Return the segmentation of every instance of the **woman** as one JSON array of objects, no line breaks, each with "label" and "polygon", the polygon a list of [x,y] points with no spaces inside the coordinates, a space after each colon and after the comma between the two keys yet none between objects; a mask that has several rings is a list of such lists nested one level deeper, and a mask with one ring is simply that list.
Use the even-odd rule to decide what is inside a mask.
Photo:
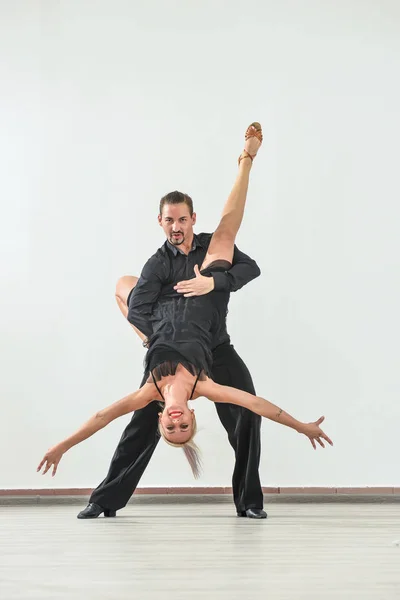
[{"label": "woman", "polygon": [[[199,462],[196,445],[192,441],[197,429],[194,411],[188,407],[188,400],[203,396],[215,402],[225,402],[242,406],[264,417],[290,427],[307,436],[315,449],[318,442],[324,448],[324,440],[333,443],[319,427],[324,417],[313,423],[301,423],[268,401],[231,387],[218,385],[210,377],[212,340],[227,309],[215,301],[217,292],[212,292],[206,295],[193,298],[185,298],[177,293],[175,298],[159,299],[152,318],[153,333],[146,342],[148,349],[145,360],[146,372],[150,373],[149,379],[140,389],[97,413],[73,435],[49,450],[45,455],[38,467],[39,472],[44,465],[43,475],[52,467],[54,476],[62,456],[68,449],[86,439],[116,418],[145,406],[154,400],[164,404],[164,409],[159,415],[160,434],[171,445],[183,448],[196,477],[199,473]],[[225,205],[220,223],[212,237],[207,253],[201,268],[201,273],[206,275],[219,269],[228,270],[231,266],[236,236],[242,221],[246,199],[250,172],[254,159],[262,142],[261,126],[254,122],[246,131],[244,149],[239,158],[239,172],[233,188]],[[177,310],[178,303],[185,303],[185,310]]]}]

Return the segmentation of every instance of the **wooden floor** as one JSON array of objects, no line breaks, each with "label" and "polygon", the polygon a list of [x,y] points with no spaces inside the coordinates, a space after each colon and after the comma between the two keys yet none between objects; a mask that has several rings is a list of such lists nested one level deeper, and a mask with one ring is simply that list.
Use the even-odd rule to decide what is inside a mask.
[{"label": "wooden floor", "polygon": [[230,503],[192,504],[168,504],[130,505],[114,519],[77,520],[76,515],[81,506],[62,505],[50,506],[0,506],[0,599],[5,600],[21,599],[144,600],[150,599],[265,600],[296,599],[400,600],[400,506],[396,504],[274,504],[269,507],[269,519],[262,521],[237,518]]}]

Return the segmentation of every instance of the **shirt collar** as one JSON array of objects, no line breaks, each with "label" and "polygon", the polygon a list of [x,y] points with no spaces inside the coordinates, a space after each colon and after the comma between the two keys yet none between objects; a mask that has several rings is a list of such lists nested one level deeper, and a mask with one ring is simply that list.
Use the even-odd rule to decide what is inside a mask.
[{"label": "shirt collar", "polygon": [[[168,248],[173,252],[174,256],[177,256],[178,252],[180,254],[186,254],[180,250],[179,247],[172,244],[167,239],[166,243]],[[197,247],[203,248],[203,246],[200,241],[197,235],[195,234],[194,234],[192,246],[190,252],[194,251]]]}]

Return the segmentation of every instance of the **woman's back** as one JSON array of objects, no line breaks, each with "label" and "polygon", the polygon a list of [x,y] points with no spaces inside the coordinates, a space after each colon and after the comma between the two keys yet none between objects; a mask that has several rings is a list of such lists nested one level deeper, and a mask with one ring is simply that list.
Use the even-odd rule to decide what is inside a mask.
[{"label": "woman's back", "polygon": [[[149,340],[149,349],[146,359],[146,367],[152,369],[156,364],[161,362],[164,355],[166,360],[195,365],[194,374],[202,369],[208,374],[210,374],[214,341],[221,327],[225,322],[229,297],[228,293],[213,291],[205,295],[186,298],[174,290],[170,285],[159,298],[154,308],[152,318],[153,333]],[[179,360],[178,353],[183,360]]]}]

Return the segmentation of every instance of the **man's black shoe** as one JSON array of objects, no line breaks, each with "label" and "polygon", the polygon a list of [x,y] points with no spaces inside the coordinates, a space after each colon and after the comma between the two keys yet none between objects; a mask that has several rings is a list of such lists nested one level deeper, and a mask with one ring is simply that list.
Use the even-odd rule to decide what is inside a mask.
[{"label": "man's black shoe", "polygon": [[116,517],[116,511],[114,510],[104,508],[99,505],[95,503],[89,503],[85,509],[80,512],[77,516],[78,519],[93,519],[99,517],[103,512],[105,517]]},{"label": "man's black shoe", "polygon": [[263,519],[267,518],[267,514],[263,509],[255,508],[249,508],[249,509],[242,511],[238,512],[237,515],[239,517],[246,517],[254,519]]}]

